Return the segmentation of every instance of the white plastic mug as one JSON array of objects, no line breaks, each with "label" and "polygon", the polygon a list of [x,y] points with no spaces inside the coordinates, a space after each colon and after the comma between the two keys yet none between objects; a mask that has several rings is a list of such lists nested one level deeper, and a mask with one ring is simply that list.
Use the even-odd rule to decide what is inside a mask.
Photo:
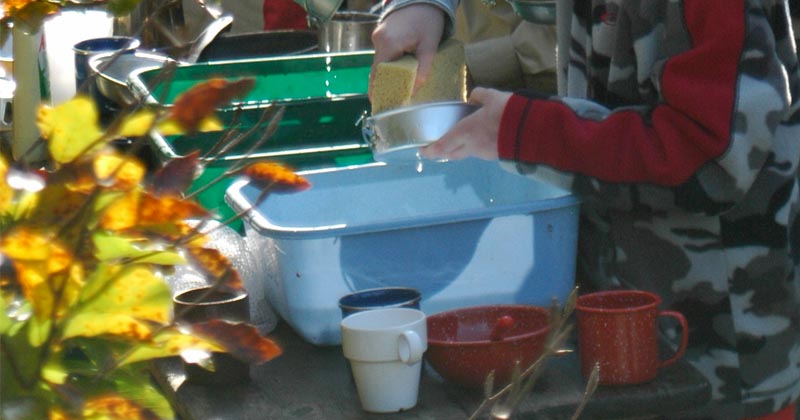
[{"label": "white plastic mug", "polygon": [[359,398],[365,411],[379,413],[388,413],[411,409],[417,404],[423,355],[427,348],[427,333],[426,316],[422,311],[410,308],[386,308],[361,312],[348,316],[341,321],[342,345],[344,355],[350,362]]}]

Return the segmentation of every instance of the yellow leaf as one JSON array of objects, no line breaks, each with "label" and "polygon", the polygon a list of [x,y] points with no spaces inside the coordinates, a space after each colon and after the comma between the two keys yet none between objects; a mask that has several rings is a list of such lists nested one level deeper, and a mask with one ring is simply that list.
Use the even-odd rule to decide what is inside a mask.
[{"label": "yellow leaf", "polygon": [[[164,136],[183,135],[185,131],[180,123],[174,119],[169,118],[164,120],[158,124],[158,132]],[[204,118],[200,121],[197,131],[204,132],[216,132],[224,130],[224,125],[218,117],[212,115]]]},{"label": "yellow leaf", "polygon": [[72,99],[55,107],[41,106],[37,116],[37,124],[43,137],[48,141],[50,154],[58,163],[69,163],[87,151],[102,147],[105,142],[99,142],[103,134],[98,122],[98,113],[95,103],[87,97],[79,95]]},{"label": "yellow leaf", "polygon": [[224,349],[212,342],[177,328],[170,328],[162,331],[155,336],[151,343],[140,345],[121,362],[122,365],[150,359],[179,355],[190,350],[207,352],[216,351],[224,351]]},{"label": "yellow leaf", "polygon": [[123,236],[116,234],[111,234],[103,232],[98,232],[93,235],[93,241],[96,249],[95,256],[102,261],[124,258],[137,258],[137,261],[163,265],[175,265],[185,263],[185,259],[178,253],[173,251],[161,250],[144,249],[139,246],[136,239]]},{"label": "yellow leaf", "polygon": [[68,376],[68,373],[64,367],[52,361],[50,361],[43,367],[42,371],[42,375],[45,380],[51,383],[60,384],[64,384]]},{"label": "yellow leaf", "polygon": [[213,132],[222,131],[225,127],[224,125],[218,117],[214,115],[211,115],[201,120],[201,121],[198,127],[198,132]]},{"label": "yellow leaf", "polygon": [[0,250],[12,261],[17,272],[17,280],[26,299],[32,303],[34,313],[38,319],[45,319],[53,316],[53,310],[58,317],[64,314],[65,309],[76,301],[83,284],[83,270],[80,261],[75,260],[72,255],[55,237],[53,233],[26,228],[19,228],[4,233],[0,240]]},{"label": "yellow leaf", "polygon": [[105,229],[114,230],[124,230],[135,226],[138,222],[138,210],[141,197],[141,190],[135,190],[117,197],[105,206],[100,218],[100,226]]},{"label": "yellow leaf", "polygon": [[124,117],[120,128],[119,133],[122,137],[139,137],[148,134],[154,124],[156,116],[154,111],[145,109]]},{"label": "yellow leaf", "polygon": [[147,264],[127,264],[110,278],[93,278],[92,281],[108,282],[101,289],[89,283],[86,288],[99,291],[82,304],[65,323],[63,337],[85,336],[89,337],[107,334],[115,335],[136,340],[146,340],[150,338],[152,323],[167,324],[171,310],[171,294],[167,285]]},{"label": "yellow leaf", "polygon": [[[99,153],[94,160],[94,167],[95,175],[98,180],[102,180],[102,184],[109,187],[113,185],[114,189],[127,190],[137,187],[147,171],[144,165],[134,158],[114,153]],[[109,181],[109,178],[113,179],[113,183]]]},{"label": "yellow leaf", "polygon": [[11,209],[12,202],[14,194],[14,190],[10,187],[6,181],[6,177],[8,172],[8,164],[4,158],[0,157],[0,214],[8,213]]},{"label": "yellow leaf", "polygon": [[111,335],[123,337],[133,340],[140,341],[146,341],[150,339],[152,332],[151,327],[145,322],[127,314],[109,313],[87,313],[81,312],[71,318],[68,324],[68,328],[64,334],[64,338],[70,338],[78,336],[89,337],[94,337],[104,335]]}]

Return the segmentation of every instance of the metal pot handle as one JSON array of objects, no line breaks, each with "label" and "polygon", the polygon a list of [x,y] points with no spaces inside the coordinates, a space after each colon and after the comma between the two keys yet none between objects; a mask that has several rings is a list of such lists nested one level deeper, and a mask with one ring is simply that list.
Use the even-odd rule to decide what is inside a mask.
[{"label": "metal pot handle", "polygon": [[362,136],[365,142],[369,144],[370,147],[374,149],[376,145],[377,137],[374,126],[374,120],[368,116],[368,112],[365,110],[361,116],[356,122],[356,125],[361,125]]}]

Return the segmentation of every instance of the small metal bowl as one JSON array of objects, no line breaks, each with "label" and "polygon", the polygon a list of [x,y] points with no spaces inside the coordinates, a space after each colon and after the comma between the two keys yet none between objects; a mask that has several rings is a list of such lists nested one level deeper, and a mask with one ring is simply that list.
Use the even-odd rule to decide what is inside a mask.
[{"label": "small metal bowl", "polygon": [[114,58],[114,52],[96,54],[89,59],[89,65],[92,71],[98,74],[95,81],[98,90],[101,95],[119,105],[126,106],[134,104],[137,99],[129,87],[128,82],[129,77],[136,72],[148,69],[157,69],[162,67],[169,61],[175,61],[165,55],[151,52],[137,51],[135,53],[118,55]]},{"label": "small metal bowl", "polygon": [[516,13],[525,20],[534,23],[552,25],[556,23],[556,11],[555,0],[506,0],[509,2]]},{"label": "small metal bowl", "polygon": [[459,101],[444,101],[403,107],[385,111],[364,119],[362,127],[362,134],[365,140],[370,146],[375,160],[380,162],[401,161],[417,161],[417,148],[432,143],[443,135],[462,119],[478,109],[478,106]]}]

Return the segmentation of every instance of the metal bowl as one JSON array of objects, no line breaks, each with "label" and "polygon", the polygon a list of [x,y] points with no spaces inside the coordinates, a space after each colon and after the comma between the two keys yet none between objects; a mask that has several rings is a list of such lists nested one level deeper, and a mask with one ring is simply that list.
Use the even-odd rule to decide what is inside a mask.
[{"label": "metal bowl", "polygon": [[173,59],[163,54],[140,51],[130,54],[122,54],[113,59],[114,53],[102,53],[92,56],[89,60],[89,65],[92,71],[98,74],[95,80],[95,84],[99,92],[103,97],[123,106],[131,105],[135,103],[137,99],[127,84],[129,77],[136,72],[141,71],[160,68]]},{"label": "metal bowl", "polygon": [[506,0],[509,2],[516,13],[525,20],[534,23],[551,25],[555,24],[556,18],[556,11],[555,0]]},{"label": "metal bowl", "polygon": [[417,161],[417,148],[431,143],[441,137],[459,121],[479,108],[478,106],[459,101],[444,101],[403,107],[385,111],[364,119],[362,127],[362,135],[372,150],[374,159],[379,162],[400,161]]}]

